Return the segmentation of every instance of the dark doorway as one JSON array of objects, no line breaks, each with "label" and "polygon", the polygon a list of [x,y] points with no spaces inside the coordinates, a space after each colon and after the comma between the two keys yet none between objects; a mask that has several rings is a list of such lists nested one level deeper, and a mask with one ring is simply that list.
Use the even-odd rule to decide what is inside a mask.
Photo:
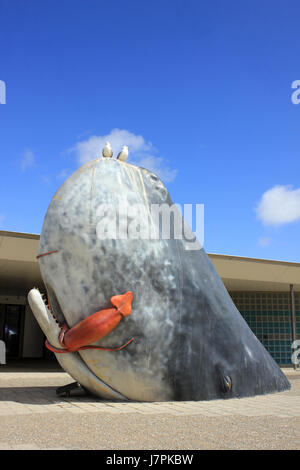
[{"label": "dark doorway", "polygon": [[5,305],[1,305],[0,312],[0,338],[5,342],[6,350],[6,356],[9,358],[16,358],[20,357],[21,353],[21,348],[23,332],[24,317],[24,313],[25,307],[22,305],[12,305],[9,304]]}]

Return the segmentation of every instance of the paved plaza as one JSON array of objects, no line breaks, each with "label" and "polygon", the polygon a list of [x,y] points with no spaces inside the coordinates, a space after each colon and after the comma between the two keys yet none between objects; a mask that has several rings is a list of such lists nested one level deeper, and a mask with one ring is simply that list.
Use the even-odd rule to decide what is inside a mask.
[{"label": "paved plaza", "polygon": [[55,388],[73,382],[68,374],[56,368],[44,371],[0,366],[0,449],[96,449],[123,450],[146,449],[150,450],[165,449],[300,449],[300,370],[283,369],[291,384],[291,390],[281,393],[240,399],[220,400],[205,402],[161,402],[157,403],[119,402],[104,401],[84,394],[79,391],[69,397],[58,397]]}]

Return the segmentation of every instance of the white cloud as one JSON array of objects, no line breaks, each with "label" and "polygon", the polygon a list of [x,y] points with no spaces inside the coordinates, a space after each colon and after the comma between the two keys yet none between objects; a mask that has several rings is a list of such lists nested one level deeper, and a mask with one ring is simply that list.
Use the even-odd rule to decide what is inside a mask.
[{"label": "white cloud", "polygon": [[163,158],[150,155],[145,155],[136,161],[132,161],[132,163],[151,171],[157,175],[165,182],[172,182],[175,178],[177,174],[177,170],[172,168],[168,167]]},{"label": "white cloud", "polygon": [[22,171],[26,171],[26,170],[34,165],[34,162],[35,160],[33,151],[29,149],[27,149],[26,151],[25,149],[22,159],[21,164],[20,166]]},{"label": "white cloud", "polygon": [[90,160],[101,157],[102,155],[102,149],[104,146],[106,141],[110,141],[115,157],[121,149],[122,145],[128,145],[131,153],[142,152],[146,151],[152,148],[152,143],[146,143],[144,139],[141,135],[136,135],[126,130],[114,129],[109,134],[101,136],[91,136],[86,140],[79,142],[71,149],[76,151],[78,163],[83,164]]},{"label": "white cloud", "polygon": [[170,168],[162,157],[152,155],[157,151],[151,142],[146,142],[143,136],[135,134],[127,130],[113,129],[109,134],[101,136],[91,136],[86,140],[77,143],[68,151],[75,152],[78,163],[83,164],[90,160],[101,157],[102,155],[102,149],[104,146],[106,141],[110,141],[114,154],[115,158],[123,145],[128,145],[129,149],[129,153],[128,162],[144,167],[149,170],[154,172],[166,182],[170,182],[173,181],[178,171]]},{"label": "white cloud", "polygon": [[262,221],[264,225],[273,225],[277,226],[293,222],[300,219],[300,189],[293,189],[293,187],[289,185],[282,186],[278,185],[270,189],[264,193],[256,209],[258,218]]}]

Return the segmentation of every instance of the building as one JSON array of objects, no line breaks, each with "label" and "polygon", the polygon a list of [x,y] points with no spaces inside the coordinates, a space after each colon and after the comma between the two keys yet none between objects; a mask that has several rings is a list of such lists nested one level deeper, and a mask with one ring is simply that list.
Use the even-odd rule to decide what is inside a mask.
[{"label": "building", "polygon": [[[296,339],[300,339],[300,263],[285,262],[214,254],[209,254],[210,258],[240,312],[247,322],[254,333],[278,363],[282,366],[292,365],[291,359],[292,351],[291,344]],[[7,362],[12,358],[44,358],[53,356],[44,346],[44,336],[32,313],[27,301],[27,293],[33,287],[38,287],[41,291],[45,290],[36,258],[38,251],[39,235],[4,231],[0,231],[0,340],[5,341],[7,352]]]}]

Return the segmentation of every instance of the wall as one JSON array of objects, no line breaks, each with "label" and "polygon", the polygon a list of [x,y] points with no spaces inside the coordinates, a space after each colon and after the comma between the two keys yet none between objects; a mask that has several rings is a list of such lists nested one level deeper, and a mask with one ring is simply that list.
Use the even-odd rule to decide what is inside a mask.
[{"label": "wall", "polygon": [[[292,347],[291,312],[290,297],[289,293],[284,292],[280,293],[268,292],[231,292],[230,294],[237,308],[244,318],[255,335],[268,351],[277,363],[282,366],[291,366]],[[296,324],[296,333],[297,339],[300,339],[300,294],[295,292]]]},{"label": "wall", "polygon": [[0,295],[0,306],[5,304],[18,305],[25,305],[25,314],[21,324],[21,344],[22,342],[21,351],[21,357],[28,358],[39,358],[43,357],[44,343],[44,336],[41,329],[38,324],[27,302],[26,296],[8,295]]}]

